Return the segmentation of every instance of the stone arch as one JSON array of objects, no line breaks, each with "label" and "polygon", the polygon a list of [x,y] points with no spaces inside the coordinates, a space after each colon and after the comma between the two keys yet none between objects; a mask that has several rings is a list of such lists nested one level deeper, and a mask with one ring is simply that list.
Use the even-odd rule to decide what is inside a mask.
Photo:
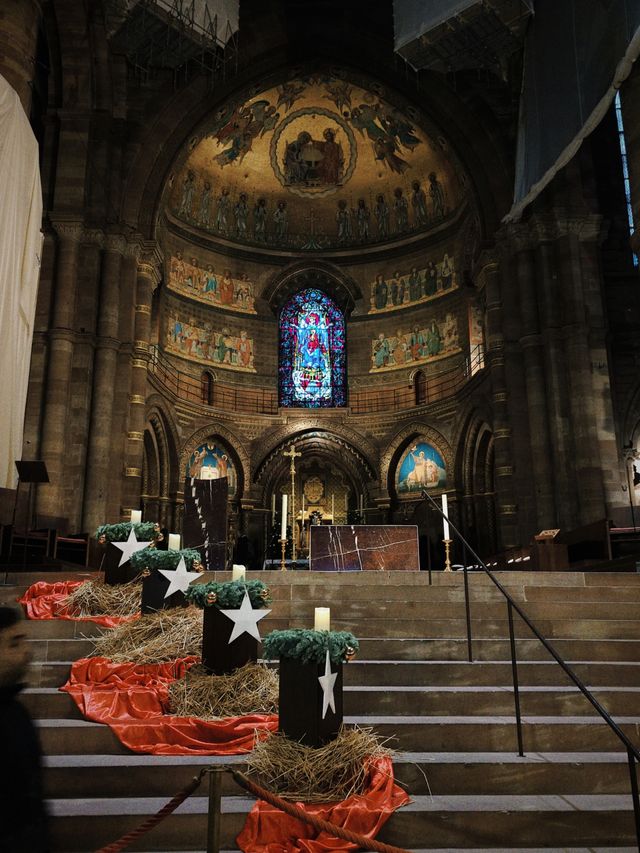
[{"label": "stone arch", "polygon": [[273,313],[277,315],[282,307],[294,293],[306,288],[314,288],[325,289],[347,318],[362,295],[361,291],[355,280],[335,265],[328,262],[318,260],[310,261],[305,260],[291,264],[284,269],[276,272],[266,284],[262,294],[263,299],[268,303]]},{"label": "stone arch", "polygon": [[246,491],[247,484],[250,480],[251,465],[250,458],[243,441],[236,435],[218,422],[212,422],[208,425],[200,428],[189,436],[183,444],[180,453],[178,466],[179,476],[182,477],[189,459],[197,447],[208,439],[217,437],[226,445],[230,453],[237,472],[237,488],[235,499],[241,500]]},{"label": "stone arch", "polygon": [[464,535],[481,556],[488,556],[497,550],[497,528],[495,506],[495,461],[493,433],[484,412],[472,408],[462,422],[458,437],[458,451],[456,455],[456,471],[462,499],[461,518]]},{"label": "stone arch", "polygon": [[422,436],[438,450],[444,460],[447,472],[453,473],[454,469],[453,463],[454,459],[449,443],[439,431],[423,423],[413,422],[400,429],[389,443],[381,457],[380,470],[380,480],[383,488],[386,488],[389,495],[395,495],[395,484],[391,481],[392,473],[402,453],[413,439]]}]

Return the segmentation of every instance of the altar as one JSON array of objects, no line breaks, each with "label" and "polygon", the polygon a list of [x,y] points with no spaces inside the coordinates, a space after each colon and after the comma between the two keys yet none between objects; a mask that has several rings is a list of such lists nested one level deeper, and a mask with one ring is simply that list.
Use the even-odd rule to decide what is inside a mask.
[{"label": "altar", "polygon": [[313,525],[309,529],[309,568],[313,571],[419,571],[418,528],[412,525]]}]

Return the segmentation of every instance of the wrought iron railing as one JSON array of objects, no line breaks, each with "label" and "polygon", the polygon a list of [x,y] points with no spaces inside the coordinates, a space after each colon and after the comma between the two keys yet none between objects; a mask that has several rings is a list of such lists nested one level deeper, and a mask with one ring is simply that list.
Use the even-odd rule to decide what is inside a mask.
[{"label": "wrought iron railing", "polygon": [[[217,382],[205,387],[201,379],[177,369],[156,345],[150,348],[149,369],[168,390],[180,399],[200,405],[206,405],[225,410],[245,413],[278,414],[278,403],[276,390],[238,387]],[[485,367],[484,353],[479,352],[472,359],[468,359],[452,368],[433,376],[425,376],[418,386],[414,384],[391,388],[370,389],[363,391],[350,392],[349,409],[352,414],[363,414],[398,411],[432,403],[455,395],[470,379]]]},{"label": "wrought iron railing", "polygon": [[[473,568],[481,570],[489,577],[506,601],[512,671],[518,755],[524,757],[524,743],[521,717],[517,654],[513,617],[514,610],[524,623],[589,702],[610,729],[622,743],[626,751],[634,813],[637,846],[640,852],[640,800],[637,775],[637,764],[640,760],[640,752],[593,694],[555,648],[544,636],[520,606],[507,591],[428,492],[423,490],[422,495],[443,519],[447,519],[450,531],[462,547],[462,565],[464,581],[468,661],[473,662],[473,645],[468,573],[468,556],[471,555]],[[431,563],[429,560],[429,583],[432,583]]]}]

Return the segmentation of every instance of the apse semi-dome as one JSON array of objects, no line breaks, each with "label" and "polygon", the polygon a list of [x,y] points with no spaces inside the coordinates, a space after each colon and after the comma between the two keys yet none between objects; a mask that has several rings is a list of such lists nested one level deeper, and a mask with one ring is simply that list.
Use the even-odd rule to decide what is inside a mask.
[{"label": "apse semi-dome", "polygon": [[165,200],[169,219],[219,238],[244,243],[301,251],[354,247],[396,240],[437,228],[460,213],[470,189],[470,181],[444,137],[419,111],[396,93],[370,81],[325,73],[296,76],[286,81],[242,92],[219,107],[190,141],[168,183]]}]

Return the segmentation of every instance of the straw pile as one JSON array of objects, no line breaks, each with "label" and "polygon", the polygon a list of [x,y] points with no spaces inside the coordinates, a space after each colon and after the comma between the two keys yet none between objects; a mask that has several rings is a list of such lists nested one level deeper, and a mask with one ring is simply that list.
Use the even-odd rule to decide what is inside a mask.
[{"label": "straw pile", "polygon": [[207,720],[214,720],[229,717],[243,716],[255,713],[273,713],[277,711],[278,699],[278,676],[276,671],[265,666],[252,663],[247,664],[228,675],[217,676],[208,674],[202,666],[194,666],[189,670],[184,678],[172,683],[169,688],[168,712],[180,716],[195,717]]},{"label": "straw pile", "polygon": [[286,800],[318,803],[342,801],[353,795],[362,793],[366,786],[368,771],[368,759],[390,754],[390,750],[384,748],[383,743],[372,729],[350,728],[342,727],[336,739],[319,748],[313,748],[289,739],[282,733],[272,734],[265,739],[257,742],[253,752],[248,761],[247,773],[254,776],[254,781]]},{"label": "straw pile", "polygon": [[192,655],[199,655],[201,651],[202,635],[202,611],[193,607],[184,609],[176,608],[151,614],[121,625],[110,631],[94,639],[94,654],[106,657],[116,662],[157,663],[168,661]]},{"label": "straw pile", "polygon": [[68,596],[61,606],[70,608],[74,616],[129,616],[140,612],[141,592],[141,580],[137,579],[127,583],[116,585],[109,585],[100,580],[90,579],[81,584],[77,589]]}]

